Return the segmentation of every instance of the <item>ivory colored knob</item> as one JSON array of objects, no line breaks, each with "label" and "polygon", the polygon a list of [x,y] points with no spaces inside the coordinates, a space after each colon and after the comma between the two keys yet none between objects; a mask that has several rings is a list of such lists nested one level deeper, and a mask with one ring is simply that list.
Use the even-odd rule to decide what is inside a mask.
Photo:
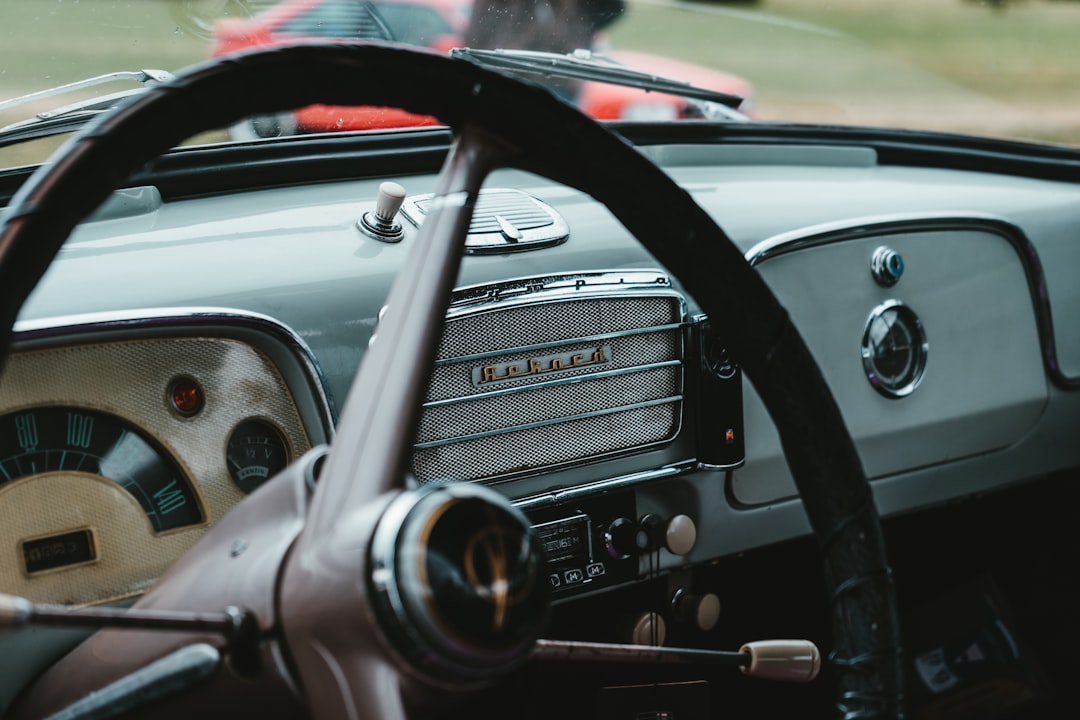
[{"label": "ivory colored knob", "polygon": [[662,617],[656,612],[646,612],[632,619],[627,640],[631,644],[651,646],[658,646],[663,645],[666,638],[666,624]]},{"label": "ivory colored knob", "polygon": [[403,186],[395,182],[386,181],[380,184],[377,196],[375,214],[379,219],[385,222],[390,222],[394,219],[406,196],[406,192]]},{"label": "ivory colored knob", "polygon": [[817,677],[821,664],[820,652],[814,643],[806,640],[767,640],[748,643],[740,647],[740,652],[749,654],[751,658],[751,665],[742,667],[743,673],[759,678],[790,682],[809,682]]},{"label": "ivory colored knob", "polygon": [[693,623],[699,630],[707,632],[715,627],[719,620],[721,609],[720,597],[713,593],[707,593],[700,595],[684,592],[677,594],[677,613],[682,620]]},{"label": "ivory colored knob", "polygon": [[664,544],[671,553],[682,556],[688,554],[693,548],[696,543],[696,525],[690,517],[683,514],[672,516],[665,529]]}]

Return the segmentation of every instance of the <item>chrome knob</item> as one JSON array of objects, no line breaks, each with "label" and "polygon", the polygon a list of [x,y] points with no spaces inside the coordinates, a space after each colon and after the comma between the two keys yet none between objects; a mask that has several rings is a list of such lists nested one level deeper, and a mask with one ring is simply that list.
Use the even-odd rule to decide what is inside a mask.
[{"label": "chrome knob", "polygon": [[871,260],[871,273],[877,283],[883,287],[891,287],[897,283],[903,274],[905,265],[902,256],[894,250],[886,246],[881,246],[874,251]]}]

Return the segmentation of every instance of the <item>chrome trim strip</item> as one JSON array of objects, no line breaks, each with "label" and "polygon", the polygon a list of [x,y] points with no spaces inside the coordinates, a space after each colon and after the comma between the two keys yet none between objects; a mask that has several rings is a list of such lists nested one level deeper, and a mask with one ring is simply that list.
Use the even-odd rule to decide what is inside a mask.
[{"label": "chrome trim strip", "polygon": [[890,234],[964,230],[977,230],[997,235],[1008,242],[1016,253],[1026,275],[1040,341],[1045,371],[1055,385],[1066,390],[1080,390],[1080,375],[1068,376],[1061,370],[1058,360],[1052,314],[1042,265],[1035,247],[1018,226],[999,216],[979,213],[958,214],[950,213],[928,213],[873,216],[853,221],[822,224],[774,236],[757,244],[745,253],[746,260],[753,266],[775,257],[797,251],[833,243]]},{"label": "chrome trim strip", "polygon": [[514,505],[524,511],[560,504],[572,500],[577,500],[593,495],[603,494],[650,482],[679,476],[697,470],[693,462],[611,478],[548,493],[531,496],[513,501]]},{"label": "chrome trim strip", "polygon": [[298,363],[307,383],[327,441],[332,440],[334,433],[334,408],[325,377],[316,357],[310,348],[293,329],[270,316],[239,309],[211,307],[189,307],[100,312],[18,321],[14,327],[13,348],[18,349],[28,344],[56,342],[61,340],[77,343],[99,333],[151,330],[172,333],[185,328],[225,328],[233,326],[269,336],[281,344]]},{"label": "chrome trim strip", "polygon": [[454,291],[446,319],[452,320],[460,316],[543,302],[554,302],[578,298],[656,296],[668,297],[679,301],[680,322],[686,322],[688,312],[684,296],[673,288],[667,276],[662,271],[597,271],[597,272],[517,278],[496,283],[485,283],[459,288]]},{"label": "chrome trim strip", "polygon": [[579,382],[583,382],[667,367],[682,367],[683,361],[679,360],[671,360],[662,362],[568,377],[508,388],[424,403],[423,408],[433,408],[501,396],[538,389],[550,388]]},{"label": "chrome trim strip", "polygon": [[436,361],[436,366],[445,366],[522,352],[530,352],[555,348],[576,344],[589,344],[616,338],[629,337],[656,332],[676,331],[683,327],[685,323],[676,323],[634,329],[605,334],[577,337],[525,346],[514,347],[487,352],[441,359]]},{"label": "chrome trim strip", "polygon": [[684,400],[684,395],[679,395],[594,411],[547,420],[500,428],[493,430],[454,437],[446,439],[414,444],[414,449],[419,450],[502,435],[512,432],[539,428],[579,420],[602,416],[649,407],[680,402]]}]

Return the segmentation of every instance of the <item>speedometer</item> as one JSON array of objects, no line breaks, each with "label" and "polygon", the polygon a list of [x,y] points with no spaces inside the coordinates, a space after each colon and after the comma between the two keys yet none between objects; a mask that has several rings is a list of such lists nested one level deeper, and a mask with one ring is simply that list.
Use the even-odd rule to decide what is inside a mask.
[{"label": "speedometer", "polygon": [[35,407],[0,415],[0,484],[45,474],[91,475],[104,477],[116,483],[133,496],[145,512],[156,533],[202,523],[204,517],[199,500],[187,476],[161,446],[133,425],[118,417],[100,411],[68,406]]}]

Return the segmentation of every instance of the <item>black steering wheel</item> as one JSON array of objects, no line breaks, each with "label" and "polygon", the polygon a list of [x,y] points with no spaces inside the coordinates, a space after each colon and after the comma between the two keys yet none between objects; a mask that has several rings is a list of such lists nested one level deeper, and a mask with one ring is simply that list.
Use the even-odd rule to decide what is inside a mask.
[{"label": "black steering wheel", "polygon": [[[438,197],[392,290],[376,341],[365,356],[309,508],[286,491],[254,494],[196,545],[196,563],[222,564],[212,557],[233,514],[288,525],[276,534],[290,540],[252,562],[263,569],[241,584],[231,572],[205,602],[220,602],[225,592],[240,593],[228,603],[253,606],[268,643],[282,646],[278,666],[289,667],[315,717],[395,717],[403,714],[402,681],[416,686],[458,684],[457,673],[477,685],[525,656],[533,628],[518,628],[489,658],[462,670],[451,655],[440,662],[386,649],[387,639],[410,628],[387,629],[386,610],[379,610],[380,581],[372,580],[379,533],[431,499],[402,500],[403,468],[442,321],[459,264],[465,234],[483,177],[496,166],[515,166],[580,189],[604,204],[696,299],[759,393],[779,430],[785,454],[821,548],[827,587],[833,595],[834,663],[839,669],[838,707],[848,718],[901,715],[901,668],[895,600],[878,517],[857,453],[822,375],[784,309],[727,236],[684,190],[624,141],[541,87],[430,53],[376,45],[318,44],[256,52],[213,61],[152,88],[74,137],[20,189],[0,230],[0,272],[5,356],[16,314],[71,230],[133,172],[188,137],[205,130],[229,126],[247,115],[280,112],[311,104],[392,106],[443,120],[457,135],[439,180]],[[148,597],[149,605],[184,608],[197,591],[182,572],[170,573]],[[490,502],[482,493],[461,489],[448,502]],[[511,508],[491,504],[505,526],[517,522]],[[524,572],[533,559],[527,551],[518,560]]]}]

